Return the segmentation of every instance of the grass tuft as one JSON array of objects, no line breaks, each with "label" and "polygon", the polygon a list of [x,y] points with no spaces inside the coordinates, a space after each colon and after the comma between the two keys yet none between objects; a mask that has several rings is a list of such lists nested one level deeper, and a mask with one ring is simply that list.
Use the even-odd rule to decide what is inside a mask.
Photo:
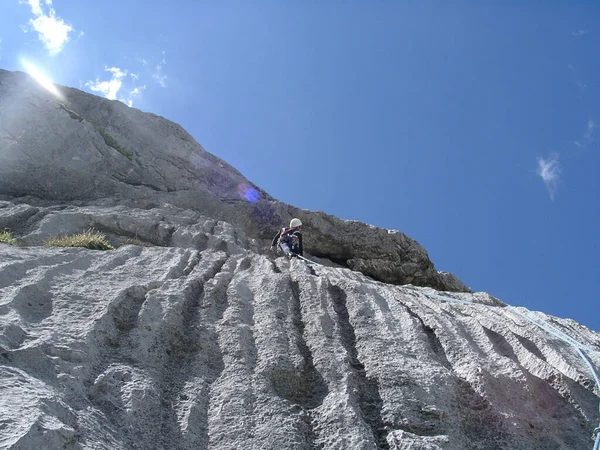
[{"label": "grass tuft", "polygon": [[104,127],[100,127],[94,120],[88,118],[88,122],[93,125],[95,129],[99,132],[103,139],[106,144],[116,150],[124,156],[130,160],[132,160],[134,155],[132,152],[123,147],[117,142],[115,138],[108,133]]},{"label": "grass tuft", "polygon": [[105,235],[95,230],[91,229],[88,231],[69,236],[62,236],[51,238],[45,242],[44,246],[69,247],[81,247],[96,250],[112,250],[113,248],[106,239]]},{"label": "grass tuft", "polygon": [[124,241],[123,245],[127,245],[144,246],[150,246],[150,244],[141,240],[136,237],[137,238],[129,238]]},{"label": "grass tuft", "polygon": [[18,242],[11,232],[7,230],[1,230],[0,233],[0,243],[3,243],[14,246],[19,246]]},{"label": "grass tuft", "polygon": [[133,153],[128,150],[124,148],[118,143],[114,137],[107,133],[104,128],[99,127],[98,130],[107,145],[111,147],[116,150],[131,161],[133,157]]}]

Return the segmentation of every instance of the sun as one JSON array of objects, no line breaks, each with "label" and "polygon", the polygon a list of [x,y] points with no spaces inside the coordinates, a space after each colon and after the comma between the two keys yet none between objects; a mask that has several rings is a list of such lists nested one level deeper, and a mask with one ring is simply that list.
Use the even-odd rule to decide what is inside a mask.
[{"label": "sun", "polygon": [[49,78],[40,70],[35,66],[29,62],[25,60],[21,60],[21,64],[29,75],[33,78],[43,87],[55,96],[61,98],[62,96]]}]

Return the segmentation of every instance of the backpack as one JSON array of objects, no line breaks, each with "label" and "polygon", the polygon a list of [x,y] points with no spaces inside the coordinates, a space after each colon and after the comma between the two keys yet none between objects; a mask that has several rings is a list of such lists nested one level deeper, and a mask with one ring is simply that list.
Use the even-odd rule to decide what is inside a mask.
[{"label": "backpack", "polygon": [[277,245],[277,251],[280,251],[280,243],[282,242],[287,244],[291,250],[291,251],[295,253],[299,253],[300,239],[298,235],[299,231],[297,230],[291,233],[287,233],[290,228],[286,227],[283,227],[280,233],[280,236]]}]

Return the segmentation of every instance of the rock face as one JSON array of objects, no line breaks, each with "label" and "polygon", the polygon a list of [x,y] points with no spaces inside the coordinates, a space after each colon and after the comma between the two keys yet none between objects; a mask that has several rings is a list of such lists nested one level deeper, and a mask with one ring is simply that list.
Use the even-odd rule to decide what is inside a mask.
[{"label": "rock face", "polygon": [[[235,448],[566,449],[591,448],[590,435],[598,417],[598,398],[589,369],[573,348],[545,333],[513,310],[483,293],[451,295],[476,304],[467,305],[441,301],[432,288],[383,284],[351,270],[276,259],[238,248],[245,238],[225,223],[206,220],[181,230],[180,242],[193,242],[194,247],[150,247],[127,245],[109,252],[41,247],[14,248],[0,243],[0,378],[1,448],[109,448],[113,449],[190,448]],[[600,336],[571,321],[542,316],[592,349],[600,350]],[[597,366],[598,353],[589,355]]]},{"label": "rock face", "polygon": [[[174,123],[64,87],[62,104],[40,91],[23,75],[0,71],[0,229],[9,228],[22,244],[19,248],[0,243],[0,449],[247,449],[568,449],[592,448],[591,434],[599,421],[599,391],[589,367],[600,365],[600,335],[575,322],[513,308],[484,293],[473,293],[451,274],[436,271],[422,246],[402,234],[291,207],[272,199],[223,162],[207,153]],[[302,218],[313,264],[276,257],[264,250],[277,227],[293,215]],[[100,229],[117,249],[106,251],[41,246],[47,238],[89,229]],[[573,346],[559,338],[563,332],[578,343],[587,363]],[[77,141],[65,156],[56,149]],[[532,323],[543,318],[550,333]]]},{"label": "rock face", "polygon": [[120,102],[103,99],[75,89],[60,87],[61,98],[57,98],[40,87],[25,74],[0,71],[0,196],[15,197],[29,196],[52,202],[76,202],[81,205],[128,206],[147,209],[168,204],[195,211],[212,218],[226,221],[266,245],[281,226],[288,223],[292,217],[300,217],[311,235],[307,242],[307,251],[315,256],[326,258],[385,282],[400,284],[410,283],[448,290],[466,291],[470,290],[456,278],[436,271],[424,248],[401,232],[385,230],[354,221],[344,221],[320,212],[301,210],[277,201],[247,180],[235,169],[206,151],[178,125],[160,117],[130,108]]}]

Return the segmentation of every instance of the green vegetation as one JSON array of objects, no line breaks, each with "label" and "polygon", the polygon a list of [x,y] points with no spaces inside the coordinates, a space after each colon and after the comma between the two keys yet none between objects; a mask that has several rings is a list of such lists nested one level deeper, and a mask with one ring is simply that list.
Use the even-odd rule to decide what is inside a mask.
[{"label": "green vegetation", "polygon": [[124,148],[120,146],[116,139],[106,132],[105,128],[98,127],[97,129],[103,138],[106,144],[107,145],[113,148],[126,157],[132,161],[133,153]]},{"label": "green vegetation", "polygon": [[108,133],[104,127],[100,127],[94,120],[88,119],[88,122],[92,124],[102,137],[105,143],[109,146],[116,150],[124,156],[130,160],[132,160],[134,154],[130,151],[123,147],[117,142],[115,138]]},{"label": "green vegetation", "polygon": [[96,250],[109,250],[113,249],[106,239],[105,235],[95,230],[91,229],[85,232],[69,236],[63,236],[51,238],[45,242],[45,246],[70,247],[81,247]]},{"label": "green vegetation", "polygon": [[140,238],[134,237],[136,238],[129,238],[124,241],[123,245],[127,245],[146,246],[150,246],[150,244],[139,239]]},{"label": "green vegetation", "polygon": [[66,112],[67,112],[72,119],[77,120],[81,123],[84,119],[75,112],[65,107],[67,106],[63,105],[65,104],[59,103],[59,107]]},{"label": "green vegetation", "polygon": [[19,246],[18,242],[11,232],[6,230],[2,230],[4,231],[0,231],[0,243],[3,243],[14,246]]}]

